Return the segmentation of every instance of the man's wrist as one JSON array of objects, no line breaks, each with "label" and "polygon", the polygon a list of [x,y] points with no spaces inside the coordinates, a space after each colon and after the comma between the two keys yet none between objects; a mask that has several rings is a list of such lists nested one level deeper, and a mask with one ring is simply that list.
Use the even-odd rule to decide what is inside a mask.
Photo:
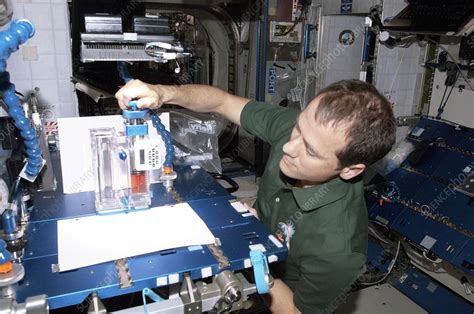
[{"label": "man's wrist", "polygon": [[157,95],[161,95],[162,98],[161,101],[163,104],[167,104],[171,103],[176,104],[178,88],[177,86],[167,85],[161,85],[157,84],[159,85],[154,85],[153,87]]}]

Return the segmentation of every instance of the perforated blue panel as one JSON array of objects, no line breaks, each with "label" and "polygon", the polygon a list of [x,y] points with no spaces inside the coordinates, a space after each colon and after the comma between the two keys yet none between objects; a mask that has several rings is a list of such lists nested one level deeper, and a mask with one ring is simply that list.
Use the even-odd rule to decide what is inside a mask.
[{"label": "perforated blue panel", "polygon": [[[219,273],[218,263],[207,247],[181,248],[134,257],[128,259],[129,268],[134,284],[132,288],[120,289],[113,261],[62,273],[53,273],[51,266],[58,263],[57,248],[57,219],[91,215],[95,215],[94,193],[90,192],[70,195],[63,195],[60,187],[56,192],[37,193],[34,200],[34,207],[28,229],[28,242],[25,252],[24,266],[26,271],[25,279],[18,288],[17,301],[23,303],[26,297],[42,294],[47,294],[51,310],[81,303],[92,291],[96,291],[101,299],[130,293],[158,286],[158,278],[168,283],[170,276],[174,280],[182,281],[184,272],[189,272],[192,279],[199,279],[203,277],[202,269],[210,267],[213,275]],[[279,260],[286,258],[287,248],[269,239],[270,234],[267,228],[252,216],[244,217],[233,208],[228,201],[234,198],[209,175],[201,169],[194,170],[189,167],[177,167],[178,178],[175,182],[176,189],[180,194],[206,223],[214,235],[222,243],[221,248],[231,263],[230,269],[236,271],[244,269],[244,261],[249,258],[249,245],[262,244],[266,250],[264,254],[268,256],[273,255]],[[174,200],[160,184],[152,186],[153,196],[152,206],[175,204]],[[153,239],[142,239],[147,242]]]},{"label": "perforated blue panel", "polygon": [[[402,164],[422,173],[418,174],[399,167],[387,176],[387,180],[391,181],[396,194],[406,200],[410,200],[419,206],[426,205],[431,213],[440,215],[447,223],[435,221],[397,202],[380,204],[378,199],[370,195],[366,195],[370,218],[386,225],[394,231],[423,246],[467,273],[472,275],[474,270],[470,267],[474,266],[473,239],[469,232],[474,233],[474,202],[472,198],[454,189],[454,185],[474,170],[474,129],[456,126],[443,121],[422,118],[407,138],[417,145],[422,141],[426,141],[429,145],[417,162],[409,158]],[[439,146],[437,142],[451,146],[451,149]],[[467,232],[462,232],[457,228],[462,228]]]}]

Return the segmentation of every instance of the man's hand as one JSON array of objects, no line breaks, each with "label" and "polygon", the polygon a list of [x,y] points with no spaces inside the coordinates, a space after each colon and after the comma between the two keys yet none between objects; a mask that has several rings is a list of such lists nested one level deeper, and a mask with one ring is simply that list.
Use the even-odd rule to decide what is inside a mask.
[{"label": "man's hand", "polygon": [[139,108],[152,108],[150,109],[158,108],[165,103],[172,99],[175,87],[171,86],[157,85],[148,84],[143,82],[139,80],[131,80],[115,94],[116,99],[117,98],[119,105],[122,109],[127,109],[130,101],[134,99],[138,99],[137,104]]},{"label": "man's hand", "polygon": [[129,101],[136,99],[139,108],[157,108],[164,104],[175,104],[196,112],[213,112],[221,115],[235,124],[240,125],[240,116],[244,106],[251,100],[238,96],[232,95],[220,89],[210,86],[189,84],[177,86],[171,85],[153,85],[145,83],[139,80],[131,80],[115,94],[121,109],[127,109]]},{"label": "man's hand", "polygon": [[293,299],[293,293],[289,287],[280,279],[275,279],[274,285],[270,290],[269,298],[270,306],[270,312],[278,314],[280,313],[285,314],[289,313],[298,314],[302,314],[294,304]]},{"label": "man's hand", "polygon": [[257,210],[246,203],[243,203],[244,207],[252,214],[258,219],[260,220],[260,218],[259,218]]}]

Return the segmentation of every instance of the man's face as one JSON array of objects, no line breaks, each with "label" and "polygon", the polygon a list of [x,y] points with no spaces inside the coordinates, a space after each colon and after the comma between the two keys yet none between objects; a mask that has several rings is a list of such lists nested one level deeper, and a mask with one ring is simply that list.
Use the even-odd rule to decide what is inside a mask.
[{"label": "man's face", "polygon": [[336,153],[346,146],[346,139],[345,132],[348,125],[341,125],[334,128],[330,124],[326,126],[316,122],[315,117],[315,112],[319,101],[316,97],[308,106],[297,118],[297,122],[292,131],[290,139],[283,147],[283,156],[280,162],[280,170],[287,176],[294,179],[305,181],[312,183],[321,183],[329,180],[337,176],[340,172],[338,159]]}]

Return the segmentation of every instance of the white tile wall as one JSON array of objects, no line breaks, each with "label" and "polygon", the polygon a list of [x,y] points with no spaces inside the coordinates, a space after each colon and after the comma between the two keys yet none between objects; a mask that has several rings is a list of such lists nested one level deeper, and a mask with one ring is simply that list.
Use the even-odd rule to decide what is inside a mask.
[{"label": "white tile wall", "polygon": [[[72,70],[68,13],[66,0],[15,0],[14,5],[14,19],[26,18],[34,24],[36,31],[35,35],[18,51],[13,54],[7,62],[7,68],[11,76],[11,80],[15,85],[17,90],[26,95],[32,92],[36,86],[40,89],[39,98],[41,107],[50,110],[54,113],[49,119],[55,120],[59,117],[78,116],[77,107],[77,100],[73,90],[73,85],[70,81]],[[27,59],[33,61],[25,61]]]},{"label": "white tile wall", "polygon": [[[420,56],[422,49],[416,43],[407,48],[398,48],[390,49],[380,44],[377,61],[376,87],[393,103],[395,116],[402,116],[414,114],[417,106],[416,92],[418,87],[417,82],[421,77],[420,75],[423,70],[420,64]],[[403,0],[384,1],[383,8],[383,19],[395,16],[408,4]],[[397,140],[404,138],[408,130],[404,128],[397,129]]]}]

